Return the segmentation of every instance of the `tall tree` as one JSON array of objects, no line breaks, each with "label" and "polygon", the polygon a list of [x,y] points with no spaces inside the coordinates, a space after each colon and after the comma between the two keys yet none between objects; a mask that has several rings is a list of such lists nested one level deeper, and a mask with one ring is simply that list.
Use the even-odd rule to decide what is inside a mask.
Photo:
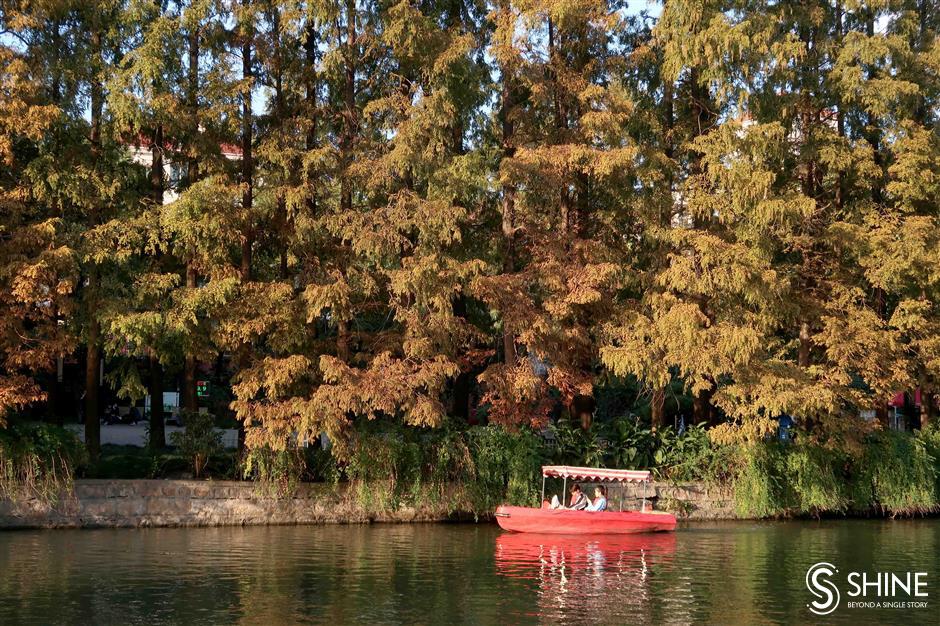
[{"label": "tall tree", "polygon": [[27,14],[6,3],[0,9],[0,31],[6,35],[0,42],[0,303],[3,313],[0,317],[0,426],[10,413],[46,397],[35,375],[54,370],[56,359],[71,352],[76,344],[63,322],[73,316],[77,274],[74,254],[65,235],[62,215],[51,205],[37,201],[31,192],[27,169],[65,112],[59,107],[68,101],[64,94],[75,86],[61,77],[61,70],[54,64],[67,8],[54,3],[46,14]]}]

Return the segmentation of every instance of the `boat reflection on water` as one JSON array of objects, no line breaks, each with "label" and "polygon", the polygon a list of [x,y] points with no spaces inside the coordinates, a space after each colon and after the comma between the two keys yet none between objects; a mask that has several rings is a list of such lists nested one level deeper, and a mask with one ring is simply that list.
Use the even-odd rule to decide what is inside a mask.
[{"label": "boat reflection on water", "polygon": [[584,618],[588,621],[605,621],[605,616],[624,615],[625,611],[643,621],[653,610],[651,584],[657,568],[672,560],[675,550],[675,535],[671,533],[652,533],[625,535],[558,535],[509,532],[498,536],[495,543],[495,561],[498,575],[533,582],[537,585],[539,615],[544,618]]}]

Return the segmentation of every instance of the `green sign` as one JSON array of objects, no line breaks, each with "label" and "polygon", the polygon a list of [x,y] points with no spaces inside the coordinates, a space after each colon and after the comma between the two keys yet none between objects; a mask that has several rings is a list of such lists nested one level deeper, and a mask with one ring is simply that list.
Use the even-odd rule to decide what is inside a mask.
[{"label": "green sign", "polygon": [[200,397],[209,397],[209,381],[203,380],[198,380],[196,384],[197,396]]}]

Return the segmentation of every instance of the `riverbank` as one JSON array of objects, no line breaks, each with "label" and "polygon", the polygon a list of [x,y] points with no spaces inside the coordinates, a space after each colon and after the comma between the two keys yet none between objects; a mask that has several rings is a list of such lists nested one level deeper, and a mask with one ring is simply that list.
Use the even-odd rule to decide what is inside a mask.
[{"label": "riverbank", "polygon": [[[356,523],[387,522],[395,523],[451,521],[488,519],[490,514],[456,509],[449,498],[442,498],[417,506],[403,506],[391,511],[364,504],[347,483],[306,483],[299,485],[292,497],[278,498],[264,492],[258,483],[235,481],[153,480],[77,480],[71,494],[59,498],[54,504],[36,499],[0,500],[0,528],[70,528],[228,526]],[[647,494],[658,496],[660,508],[674,512],[681,518],[693,520],[736,519],[732,494],[722,489],[699,483],[652,483]],[[627,488],[627,503],[644,494],[641,487],[634,490]]]}]

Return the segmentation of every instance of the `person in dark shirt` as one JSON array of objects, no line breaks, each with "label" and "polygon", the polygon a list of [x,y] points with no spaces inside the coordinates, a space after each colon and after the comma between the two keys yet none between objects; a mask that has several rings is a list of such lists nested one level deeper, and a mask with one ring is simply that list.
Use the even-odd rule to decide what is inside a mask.
[{"label": "person in dark shirt", "polygon": [[591,505],[591,501],[583,492],[579,484],[575,483],[570,489],[570,505],[566,507],[562,507],[557,496],[553,496],[551,504],[548,508],[555,509],[563,508],[569,510],[587,510]]},{"label": "person in dark shirt", "polygon": [[570,504],[567,508],[571,510],[585,510],[591,505],[591,501],[583,492],[579,484],[575,483],[571,489],[571,495]]}]

